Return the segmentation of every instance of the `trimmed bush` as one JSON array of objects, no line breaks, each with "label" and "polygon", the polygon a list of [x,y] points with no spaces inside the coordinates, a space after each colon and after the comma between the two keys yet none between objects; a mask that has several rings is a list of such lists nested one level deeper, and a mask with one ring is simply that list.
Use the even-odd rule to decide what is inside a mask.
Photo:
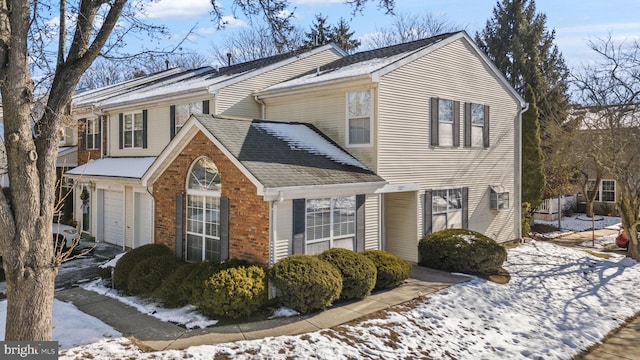
[{"label": "trimmed bush", "polygon": [[222,263],[212,263],[208,261],[200,262],[197,266],[184,280],[180,285],[178,290],[181,302],[183,298],[188,303],[198,306],[202,300],[205,282],[215,273],[225,269],[239,267],[243,266],[247,267],[253,265],[245,260],[229,259]]},{"label": "trimmed bush", "polygon": [[373,289],[376,283],[377,271],[375,264],[368,258],[358,253],[346,249],[332,248],[321,253],[318,257],[330,263],[338,269],[341,274],[343,286],[340,295],[340,300],[361,299],[369,295]]},{"label": "trimmed bush", "polygon": [[377,275],[375,287],[376,290],[392,288],[399,286],[405,280],[409,278],[411,270],[411,265],[405,260],[388,252],[381,250],[364,250],[361,254],[373,261],[377,269]]},{"label": "trimmed bush", "polygon": [[118,261],[115,267],[113,277],[113,284],[116,289],[120,290],[127,291],[127,283],[131,270],[140,262],[148,258],[166,255],[172,255],[172,251],[166,246],[158,244],[149,244],[127,251]]},{"label": "trimmed bush", "polygon": [[280,260],[269,269],[269,276],[279,293],[279,299],[282,304],[303,314],[324,309],[332,304],[339,296],[342,290],[342,278],[339,271],[331,264],[314,256],[295,254]]},{"label": "trimmed bush", "polygon": [[266,278],[264,270],[257,266],[252,266],[246,267],[241,267],[224,269],[213,274],[209,279],[205,281],[203,295],[198,307],[201,312],[206,315],[229,317],[235,319],[244,316],[249,316],[265,304],[267,300],[267,293]]},{"label": "trimmed bush", "polygon": [[127,281],[127,291],[132,295],[150,295],[155,289],[159,287],[162,281],[166,278],[174,271],[178,264],[173,255],[165,255],[155,257],[147,258],[136,265],[129,274],[129,277]]},{"label": "trimmed bush", "polygon": [[506,250],[492,239],[482,234],[466,229],[447,229],[424,236],[419,243],[420,265],[427,267],[454,272],[485,274],[493,274],[497,273],[508,256]]},{"label": "trimmed bush", "polygon": [[189,303],[189,298],[182,296],[180,290],[180,286],[190,275],[194,270],[198,268],[198,264],[192,263],[180,263],[176,269],[165,279],[162,282],[158,288],[154,291],[153,296],[156,299],[164,306],[170,308],[175,308],[184,306]]}]

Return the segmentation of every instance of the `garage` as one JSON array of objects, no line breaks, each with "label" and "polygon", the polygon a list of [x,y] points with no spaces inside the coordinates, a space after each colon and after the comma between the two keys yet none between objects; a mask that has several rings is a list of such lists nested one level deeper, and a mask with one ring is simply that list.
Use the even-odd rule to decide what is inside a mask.
[{"label": "garage", "polygon": [[103,209],[103,220],[101,225],[103,235],[101,240],[105,242],[121,246],[124,246],[124,218],[123,191],[101,190],[100,189]]}]

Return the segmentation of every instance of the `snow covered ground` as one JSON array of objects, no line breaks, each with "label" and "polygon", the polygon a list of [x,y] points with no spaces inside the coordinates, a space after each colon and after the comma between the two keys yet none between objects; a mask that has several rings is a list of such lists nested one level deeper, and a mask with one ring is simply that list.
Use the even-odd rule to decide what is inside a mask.
[{"label": "snow covered ground", "polygon": [[[594,230],[608,228],[618,230],[621,222],[620,217],[600,216],[596,216],[593,220],[582,213],[578,213],[571,216],[561,218],[561,227],[559,231],[544,234],[548,238],[553,238],[577,231],[582,231],[591,230],[593,225]],[[540,224],[545,224],[557,227],[558,225],[558,221],[551,221],[535,220],[535,223]]]}]

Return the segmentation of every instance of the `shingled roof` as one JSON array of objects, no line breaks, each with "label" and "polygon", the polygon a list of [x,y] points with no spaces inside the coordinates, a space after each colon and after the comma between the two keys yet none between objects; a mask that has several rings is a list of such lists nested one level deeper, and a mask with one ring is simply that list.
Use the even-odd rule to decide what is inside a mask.
[{"label": "shingled roof", "polygon": [[195,119],[214,137],[266,188],[332,185],[362,183],[384,183],[385,181],[311,125],[306,123],[232,119],[223,118],[211,115],[194,115]]}]

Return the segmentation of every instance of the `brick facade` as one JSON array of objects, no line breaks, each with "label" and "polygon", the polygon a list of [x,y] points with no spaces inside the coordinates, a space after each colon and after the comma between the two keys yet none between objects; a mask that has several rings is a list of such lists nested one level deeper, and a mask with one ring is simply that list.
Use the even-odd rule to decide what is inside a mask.
[{"label": "brick facade", "polygon": [[[221,196],[229,198],[229,258],[243,259],[264,266],[268,265],[269,257],[269,203],[264,201],[262,196],[258,196],[256,186],[203,134],[199,131],[190,142],[164,172],[153,185],[153,194],[155,201],[155,242],[164,244],[175,250],[175,215],[176,209],[175,200],[178,193],[183,195],[183,208],[186,209],[186,189],[187,173],[194,161],[202,156],[207,156],[214,162],[220,174],[221,182]],[[186,211],[184,211],[182,221],[186,226]]]},{"label": "brick facade", "polygon": [[[78,151],[77,155],[78,167],[85,164],[92,160],[100,159],[101,157],[100,149],[92,150],[87,150],[86,147],[85,133],[86,131],[86,119],[82,119],[78,120]],[[107,122],[104,118],[102,122],[101,135],[101,143],[106,145],[107,141],[106,135],[107,133]],[[103,149],[106,149],[106,146],[102,146]]]}]

